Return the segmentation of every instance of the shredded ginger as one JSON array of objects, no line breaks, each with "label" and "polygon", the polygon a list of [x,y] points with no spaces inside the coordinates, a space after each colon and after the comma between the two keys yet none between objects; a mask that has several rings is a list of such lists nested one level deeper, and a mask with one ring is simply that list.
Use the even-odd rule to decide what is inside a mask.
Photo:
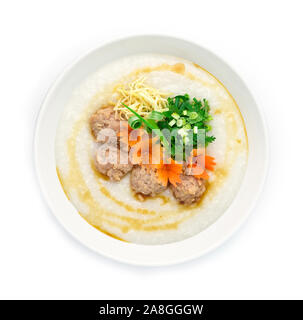
[{"label": "shredded ginger", "polygon": [[118,100],[114,107],[117,116],[122,120],[126,120],[134,114],[123,106],[122,102],[123,103],[131,108],[139,114],[140,116],[145,117],[153,110],[160,112],[167,111],[167,98],[169,94],[161,92],[158,90],[145,84],[145,78],[141,77],[125,85],[120,84],[116,86],[115,91],[118,95]]}]

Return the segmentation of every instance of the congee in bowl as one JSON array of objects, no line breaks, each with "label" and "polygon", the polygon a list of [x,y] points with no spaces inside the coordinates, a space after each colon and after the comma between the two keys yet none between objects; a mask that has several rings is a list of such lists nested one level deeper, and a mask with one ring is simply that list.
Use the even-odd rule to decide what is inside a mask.
[{"label": "congee in bowl", "polygon": [[183,240],[202,231],[218,219],[230,205],[239,189],[247,165],[248,147],[245,125],[237,104],[222,83],[200,66],[178,57],[154,54],[144,54],[133,56],[129,56],[106,65],[83,81],[74,92],[63,111],[56,135],[56,159],[58,178],[67,197],[86,221],[101,232],[120,240],[140,244],[162,244]]}]

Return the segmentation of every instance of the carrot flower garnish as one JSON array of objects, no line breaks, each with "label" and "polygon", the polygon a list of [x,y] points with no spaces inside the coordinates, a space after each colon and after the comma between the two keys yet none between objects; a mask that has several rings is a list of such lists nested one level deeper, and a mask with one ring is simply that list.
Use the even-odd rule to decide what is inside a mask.
[{"label": "carrot flower garnish", "polygon": [[180,174],[181,176],[182,170],[182,164],[180,164],[176,162],[172,159],[170,159],[170,163],[164,163],[162,160],[160,164],[155,165],[153,166],[157,169],[156,173],[158,180],[163,186],[167,186],[168,182],[169,182],[175,186],[176,186],[176,183],[180,183],[181,181]]},{"label": "carrot flower garnish", "polygon": [[195,178],[208,180],[209,176],[207,172],[206,173],[206,169],[212,171],[214,170],[214,166],[216,165],[215,160],[214,158],[205,154],[205,149],[193,149],[192,152],[191,156],[188,158],[188,162],[187,167],[192,175],[194,175]]}]

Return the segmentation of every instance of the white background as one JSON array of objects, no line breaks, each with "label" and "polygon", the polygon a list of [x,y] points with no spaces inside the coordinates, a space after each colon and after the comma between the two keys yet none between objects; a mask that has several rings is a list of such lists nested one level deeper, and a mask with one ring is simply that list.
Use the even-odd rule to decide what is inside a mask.
[{"label": "white background", "polygon": [[[220,299],[225,298],[303,298],[303,238],[302,181],[303,145],[302,141],[303,115],[303,50],[302,39],[303,23],[301,1],[164,1],[114,1],[63,1],[2,1],[0,7],[0,131],[1,145],[0,168],[1,205],[0,236],[0,298],[71,298],[97,299],[170,298]],[[253,213],[241,229],[226,243],[214,252],[192,262],[166,268],[148,268],[127,266],[104,258],[88,250],[66,233],[47,208],[41,196],[34,172],[32,145],[35,122],[39,108],[48,88],[65,66],[90,48],[119,37],[145,33],[154,33],[178,36],[199,43],[223,57],[244,79],[256,97],[267,118],[270,142],[270,168],[264,191]]]}]

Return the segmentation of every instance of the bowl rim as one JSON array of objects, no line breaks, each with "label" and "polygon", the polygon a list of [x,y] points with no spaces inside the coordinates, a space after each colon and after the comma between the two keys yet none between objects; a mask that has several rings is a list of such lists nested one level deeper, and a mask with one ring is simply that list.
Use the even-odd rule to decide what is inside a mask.
[{"label": "bowl rim", "polygon": [[[48,206],[57,219],[64,228],[69,233],[78,241],[90,249],[108,258],[124,263],[139,266],[164,266],[177,264],[193,260],[206,254],[220,246],[237,231],[248,218],[256,204],[264,187],[268,172],[269,164],[269,140],[268,129],[263,110],[259,107],[260,102],[247,86],[245,82],[231,64],[226,62],[221,56],[195,42],[186,40],[182,38],[168,35],[158,34],[143,34],[124,37],[118,37],[111,41],[105,41],[84,52],[65,67],[57,77],[48,90],[43,100],[36,119],[33,145],[34,161],[36,176],[44,198]],[[78,232],[73,229],[71,225],[67,225],[61,218],[50,197],[48,192],[47,183],[42,177],[39,156],[39,133],[43,117],[51,97],[60,85],[66,74],[71,71],[74,67],[88,56],[107,46],[113,45],[123,41],[133,40],[141,38],[150,38],[182,42],[196,47],[213,56],[227,66],[231,72],[235,74],[245,87],[247,91],[251,96],[257,110],[261,126],[263,130],[264,145],[263,164],[263,171],[260,177],[257,191],[252,198],[249,206],[235,224],[229,228],[225,235],[220,237],[205,249],[201,250],[196,250],[193,254],[181,256],[179,256],[174,259],[165,260],[165,257],[160,259],[154,259],[158,261],[140,261],[140,259],[136,259],[124,257],[116,253],[112,254],[101,250],[96,246],[86,239],[80,237]],[[160,250],[160,248],[167,248],[170,250],[185,243],[189,243],[195,238],[218,223],[220,217],[210,226],[198,234],[186,239],[168,244],[158,245],[149,245],[129,243],[125,243],[105,235],[108,239],[105,243],[109,241],[119,242],[122,250],[126,249],[125,245],[134,249],[134,252],[139,253],[142,249],[150,251]],[[222,215],[223,217],[235,201],[236,199]],[[82,217],[83,223],[88,224]],[[76,212],[79,217],[81,216]]]}]

